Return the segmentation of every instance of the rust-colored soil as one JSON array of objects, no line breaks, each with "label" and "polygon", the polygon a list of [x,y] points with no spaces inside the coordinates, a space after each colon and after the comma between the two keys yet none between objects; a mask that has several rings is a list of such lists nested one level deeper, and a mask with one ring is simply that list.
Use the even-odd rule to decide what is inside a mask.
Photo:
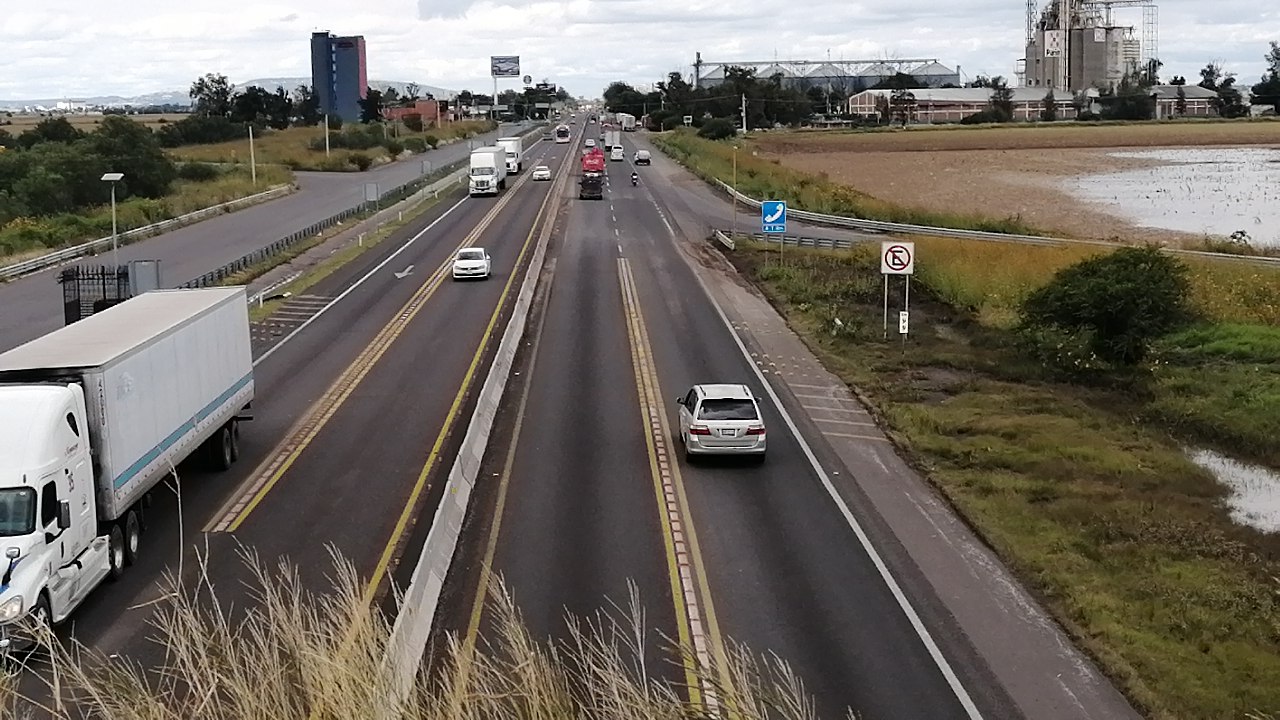
[{"label": "rust-colored soil", "polygon": [[1018,216],[1040,230],[1083,238],[1176,241],[1195,241],[1199,236],[1138,227],[1070,194],[1062,185],[1070,178],[1152,165],[1159,161],[1111,157],[1108,152],[1129,147],[1280,145],[1280,122],[1250,122],[1154,125],[927,129],[912,129],[900,132],[831,132],[765,133],[752,140],[757,152],[795,170],[828,176],[832,180],[898,205],[944,212],[971,211],[994,217]]}]

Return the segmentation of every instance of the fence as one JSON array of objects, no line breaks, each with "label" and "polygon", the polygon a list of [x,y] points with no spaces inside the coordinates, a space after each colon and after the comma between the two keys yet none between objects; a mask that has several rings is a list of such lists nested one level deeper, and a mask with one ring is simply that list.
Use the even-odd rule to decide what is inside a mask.
[{"label": "fence", "polygon": [[58,281],[62,286],[65,324],[69,325],[126,300],[132,296],[128,265],[115,266],[77,266],[63,269],[59,274]]},{"label": "fence", "polygon": [[[118,233],[116,241],[120,244],[169,231],[242,206],[270,200],[288,193],[292,186],[280,185],[263,192],[199,210],[156,223]],[[110,247],[112,236],[107,236],[0,268],[0,281],[11,280],[94,252],[100,248]]]},{"label": "fence", "polygon": [[[919,235],[1035,245],[1058,246],[1070,244],[1117,247],[1117,243],[1108,241],[1010,234],[985,231],[967,230],[887,222],[818,213],[789,208],[786,212],[790,218],[811,223],[865,232]],[[1165,252],[1177,255],[1202,257],[1210,259],[1280,267],[1280,258],[1264,256],[1223,253],[1175,248],[1163,248]],[[848,239],[813,238],[783,235],[783,244],[841,249],[850,247],[859,241]],[[730,184],[716,179],[714,184],[733,197],[750,206],[758,208],[762,202],[736,191]],[[752,237],[763,240],[765,235],[753,232]],[[778,243],[778,236],[769,236],[768,241]]]}]

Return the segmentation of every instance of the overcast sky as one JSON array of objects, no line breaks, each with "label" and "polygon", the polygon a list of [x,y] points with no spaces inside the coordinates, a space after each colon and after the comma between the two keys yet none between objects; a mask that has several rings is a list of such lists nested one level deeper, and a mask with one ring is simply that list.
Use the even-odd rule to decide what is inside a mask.
[{"label": "overcast sky", "polygon": [[[0,73],[0,99],[23,99],[114,94],[126,96],[185,88],[203,72],[222,72],[234,82],[257,78],[310,75],[308,37],[315,30],[365,35],[370,79],[413,81],[456,90],[490,90],[489,55],[520,55],[523,73],[562,85],[575,95],[597,96],[611,80],[650,84],[674,69],[689,74],[696,50],[708,61],[811,59],[937,58],[948,67],[960,66],[967,80],[978,74],[1013,76],[1015,60],[1022,55],[1025,19],[1022,0],[731,0],[574,0],[570,1],[490,0],[230,0],[188,5],[170,0],[48,0],[43,6],[29,1],[0,13],[0,36],[4,49]],[[1207,61],[1218,59],[1250,84],[1258,81],[1269,40],[1280,39],[1280,2],[1248,0],[1161,0],[1160,55],[1165,62],[1164,75],[1183,74],[1193,78]],[[1140,23],[1140,9],[1116,14],[1128,23]],[[515,87],[518,82],[504,79],[500,87]]]}]

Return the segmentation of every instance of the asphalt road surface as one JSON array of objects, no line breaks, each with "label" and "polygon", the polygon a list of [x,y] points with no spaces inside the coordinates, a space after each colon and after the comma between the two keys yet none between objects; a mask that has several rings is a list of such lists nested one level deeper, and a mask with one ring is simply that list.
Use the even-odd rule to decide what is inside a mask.
[{"label": "asphalt road surface", "polygon": [[[366,578],[395,572],[399,550],[416,559],[419,550],[402,545],[420,512],[430,519],[437,473],[447,471],[470,412],[470,397],[459,397],[469,378],[471,396],[483,382],[487,357],[480,343],[492,318],[514,302],[520,280],[507,284],[533,249],[521,256],[552,183],[530,181],[527,169],[501,197],[443,201],[418,220],[308,292],[335,297],[413,237],[412,246],[257,365],[256,419],[243,427],[240,463],[223,477],[190,469],[183,472],[181,510],[175,492],[159,491],[139,563],[115,585],[100,587],[59,631],[105,654],[119,653],[146,666],[158,662],[163,652],[148,623],[164,572],[179,572],[189,581],[196,577],[196,552],[207,555],[206,567],[223,607],[244,607],[246,570],[236,548],[246,544],[272,567],[279,557],[298,564],[304,585],[311,591],[326,591],[331,567],[327,547],[332,544]],[[493,258],[493,276],[487,281],[454,282],[447,274],[449,257],[463,243],[486,247]],[[318,398],[332,397],[336,388],[351,391],[308,441],[296,429]],[[303,445],[300,456],[281,474],[263,471],[286,441]],[[533,149],[528,167],[540,160],[558,169],[566,148],[540,142]],[[23,684],[26,692],[39,693],[39,681],[29,675]],[[495,349],[504,323],[500,317],[488,346]],[[437,266],[446,270],[441,282],[430,280]],[[452,436],[440,437],[448,425]],[[379,346],[384,354],[369,356]]]},{"label": "asphalt road surface", "polygon": [[[542,635],[562,636],[565,608],[582,616],[626,601],[627,580],[635,582],[647,609],[652,637],[688,637],[712,658],[734,639],[757,653],[775,652],[793,668],[816,699],[822,717],[840,717],[848,707],[868,718],[916,718],[1014,717],[1018,716],[959,634],[945,632],[946,613],[932,613],[928,620],[944,628],[935,636],[964,690],[958,694],[814,474],[798,438],[790,434],[671,238],[645,190],[629,185],[630,163],[611,162],[605,201],[574,201],[566,235],[558,248],[541,331],[535,337],[527,405],[506,439],[515,442],[515,463],[495,489],[477,494],[435,631],[487,631],[475,618],[477,591],[487,562],[505,579],[527,621]],[[762,399],[769,432],[769,460],[759,467],[732,461],[688,464],[680,457],[674,398],[704,382],[746,383]],[[483,476],[502,475],[506,448],[492,447]],[[651,408],[666,421],[654,428],[648,419]],[[497,539],[492,559],[480,550]]]},{"label": "asphalt road surface", "polygon": [[[378,183],[380,191],[393,188],[422,176],[422,160],[430,160],[435,169],[464,158],[469,154],[467,141],[454,143],[404,161],[359,173],[296,172],[299,189],[288,196],[223,215],[119,248],[120,263],[141,259],[159,259],[162,283],[168,287],[179,285],[363,201],[365,183]],[[52,331],[63,325],[62,297],[55,269],[49,269],[0,286],[0,352]],[[476,140],[490,141],[516,128],[505,124],[496,131],[480,136]],[[78,261],[82,264],[111,263],[109,249],[105,255]]]}]

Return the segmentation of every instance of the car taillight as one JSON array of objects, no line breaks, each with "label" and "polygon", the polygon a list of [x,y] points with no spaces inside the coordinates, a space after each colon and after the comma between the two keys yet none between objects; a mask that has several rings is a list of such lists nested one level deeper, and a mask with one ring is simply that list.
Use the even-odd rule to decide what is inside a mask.
[{"label": "car taillight", "polygon": [[754,435],[765,435],[765,428],[762,426],[758,427],[748,428],[745,434],[749,436]]},{"label": "car taillight", "polygon": [[695,435],[710,435],[711,433],[710,428],[695,426],[690,426],[690,434]]}]

